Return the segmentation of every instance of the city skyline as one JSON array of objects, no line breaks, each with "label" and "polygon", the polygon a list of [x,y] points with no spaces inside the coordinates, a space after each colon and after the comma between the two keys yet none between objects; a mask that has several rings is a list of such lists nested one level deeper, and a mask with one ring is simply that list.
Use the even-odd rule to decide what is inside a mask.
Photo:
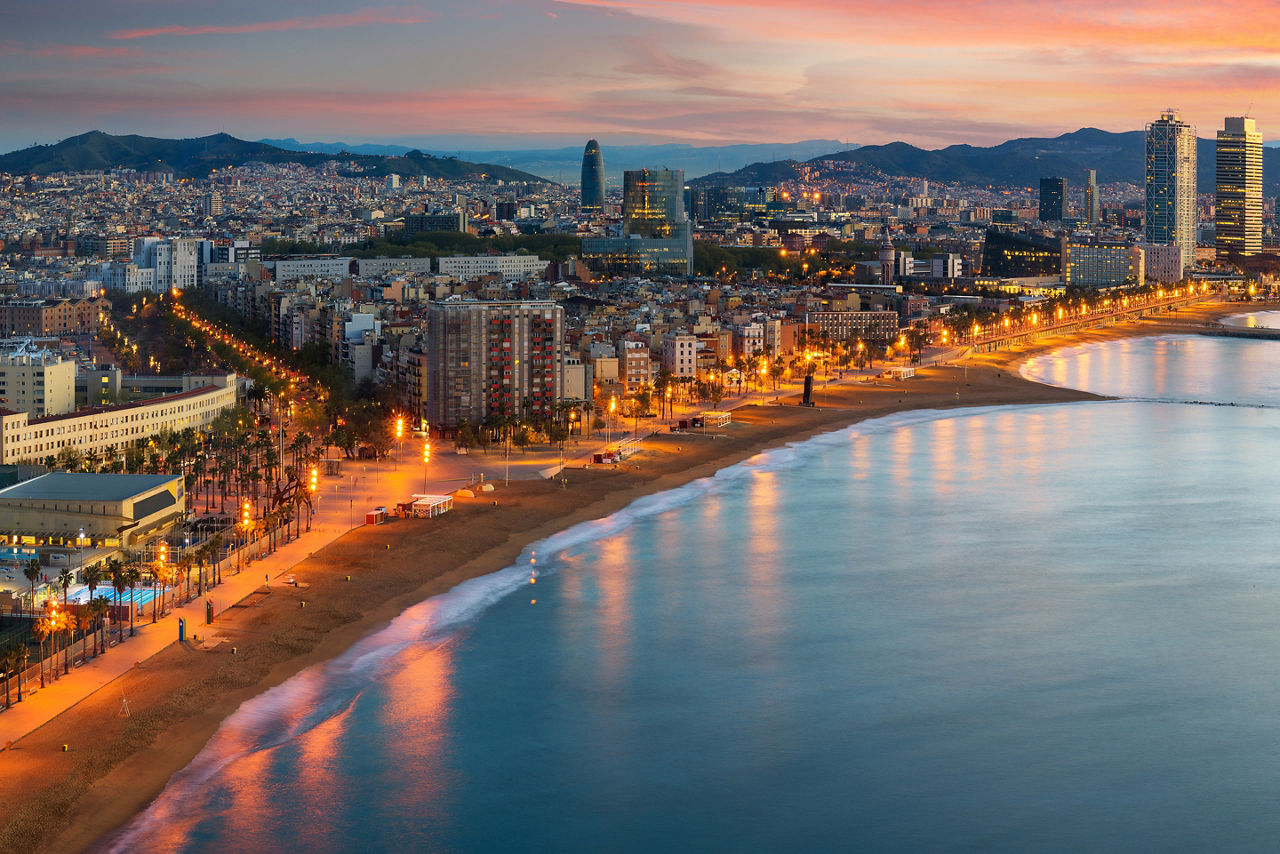
[{"label": "city skyline", "polygon": [[[900,140],[929,148],[959,142],[986,144],[1021,136],[1050,136],[1087,125],[1117,131],[1139,128],[1144,117],[1172,105],[1201,128],[1249,110],[1276,69],[1263,34],[1280,12],[1247,4],[1226,22],[1207,9],[1141,5],[1122,9],[1091,2],[1066,10],[1000,7],[999,22],[982,6],[928,3],[889,9],[868,3],[771,5],[740,1],[682,5],[660,0],[370,5],[232,2],[215,15],[196,5],[159,6],[116,0],[88,6],[56,1],[37,14],[13,14],[0,45],[0,72],[10,84],[0,96],[7,118],[0,149],[52,142],[90,128],[173,137],[223,130],[243,138],[287,135],[324,140],[368,141],[449,136],[459,144],[502,139],[531,143],[595,137],[620,142],[734,143],[829,137],[867,145]],[[1264,128],[1278,123],[1260,109],[1253,114]],[[867,39],[869,32],[898,33],[904,38]],[[1244,31],[1235,24],[1242,15],[1256,22]],[[543,49],[573,45],[544,60]],[[479,65],[469,60],[477,49],[489,58]]]}]

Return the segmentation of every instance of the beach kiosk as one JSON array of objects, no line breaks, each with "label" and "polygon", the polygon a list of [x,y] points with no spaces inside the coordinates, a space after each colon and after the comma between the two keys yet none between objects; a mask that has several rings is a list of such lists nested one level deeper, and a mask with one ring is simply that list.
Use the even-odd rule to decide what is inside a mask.
[{"label": "beach kiosk", "polygon": [[432,518],[447,512],[453,508],[453,496],[449,495],[429,494],[414,494],[412,505],[412,515],[416,518]]}]

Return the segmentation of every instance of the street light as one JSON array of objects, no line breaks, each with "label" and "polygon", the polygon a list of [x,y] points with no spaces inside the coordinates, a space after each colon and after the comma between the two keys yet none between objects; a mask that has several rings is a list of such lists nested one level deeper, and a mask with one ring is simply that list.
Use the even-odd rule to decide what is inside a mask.
[{"label": "street light", "polygon": [[431,449],[429,441],[424,443],[423,448],[424,477],[423,486],[423,493],[426,494],[427,484],[427,468],[430,461],[430,451]]}]

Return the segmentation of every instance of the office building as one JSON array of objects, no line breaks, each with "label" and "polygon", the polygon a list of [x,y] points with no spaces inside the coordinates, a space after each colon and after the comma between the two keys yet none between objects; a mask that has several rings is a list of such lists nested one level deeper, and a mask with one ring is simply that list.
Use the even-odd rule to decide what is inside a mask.
[{"label": "office building", "polygon": [[477,426],[490,417],[552,415],[562,390],[564,309],[553,301],[462,301],[430,302],[427,313],[426,360],[426,417],[434,428],[453,429],[463,420]]},{"label": "office building", "polygon": [[1196,131],[1194,126],[1182,121],[1178,110],[1166,110],[1157,121],[1146,126],[1146,181],[1145,238],[1148,243],[1178,245],[1181,251],[1183,270],[1193,266],[1197,220],[1196,201]]},{"label": "office building", "polygon": [[469,218],[464,210],[448,211],[428,214],[404,215],[403,220],[403,233],[407,235],[420,232],[446,231],[459,232],[468,232]]},{"label": "office building", "polygon": [[1066,285],[1090,288],[1106,288],[1142,284],[1145,278],[1144,253],[1140,245],[1106,242],[1080,242],[1070,241],[1067,246]]},{"label": "office building", "polygon": [[1224,121],[1224,129],[1217,132],[1216,151],[1215,246],[1217,258],[1221,259],[1233,254],[1251,255],[1260,252],[1262,247],[1262,169],[1263,159],[1262,136],[1257,130],[1255,119],[1246,117],[1227,117]]},{"label": "office building", "polygon": [[590,139],[585,146],[581,177],[581,210],[584,215],[597,216],[603,212],[604,198],[604,171],[602,153],[599,143],[594,139]]},{"label": "office building", "polygon": [[1040,178],[1039,213],[1040,222],[1060,222],[1066,218],[1067,181],[1063,178],[1056,177]]},{"label": "office building", "polygon": [[1026,234],[1016,234],[993,228],[986,232],[982,257],[982,276],[987,277],[1005,278],[1038,277],[1063,273],[1064,244],[1061,238],[1049,238]]},{"label": "office building", "polygon": [[1084,218],[1087,225],[1094,226],[1100,222],[1100,203],[1097,185],[1096,170],[1086,170],[1084,209]]},{"label": "office building", "polygon": [[685,212],[683,170],[647,170],[624,171],[622,237],[583,240],[583,257],[598,270],[615,275],[661,275],[688,276],[692,274],[693,253],[692,228]]}]

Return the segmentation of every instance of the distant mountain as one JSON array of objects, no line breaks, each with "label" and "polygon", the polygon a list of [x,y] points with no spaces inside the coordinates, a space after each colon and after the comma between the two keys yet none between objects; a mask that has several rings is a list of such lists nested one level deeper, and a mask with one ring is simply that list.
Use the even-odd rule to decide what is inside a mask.
[{"label": "distant mountain", "polygon": [[368,143],[350,144],[343,142],[300,142],[293,138],[275,139],[265,138],[256,141],[265,144],[291,151],[336,154],[344,153],[370,155],[399,156],[414,150],[414,147],[405,145]]},{"label": "distant mountain", "polygon": [[317,166],[335,159],[354,164],[349,172],[378,177],[393,173],[408,177],[424,176],[460,180],[482,175],[507,181],[545,182],[544,178],[505,166],[464,161],[453,157],[437,157],[414,149],[395,156],[352,154],[341,156],[328,153],[291,151],[260,142],[251,142],[220,134],[191,139],[168,139],[137,136],[115,136],[96,130],[49,145],[32,147],[0,156],[0,171],[12,174],[45,174],[94,170],[133,169],[141,171],[171,171],[179,177],[205,178],[212,169],[239,166],[249,162],[290,163]]},{"label": "distant mountain", "polygon": [[[822,161],[856,163],[890,176],[917,177],[936,181],[1012,187],[1037,187],[1041,177],[1065,177],[1071,187],[1081,187],[1086,169],[1096,169],[1099,183],[1127,182],[1141,187],[1145,182],[1145,134],[1141,131],[1113,133],[1089,127],[1054,138],[1022,138],[989,147],[957,145],[930,151],[900,142],[869,146],[811,159],[802,164],[782,162],[754,164],[736,172],[707,175],[693,183],[751,186],[794,178],[798,166],[820,166]],[[1200,139],[1197,150],[1197,183],[1201,192],[1211,191],[1215,183],[1215,148],[1213,139]],[[1280,150],[1264,150],[1264,193],[1275,194],[1280,187]]]},{"label": "distant mountain", "polygon": [[[763,159],[786,159],[805,160],[833,152],[850,150],[857,147],[835,140],[809,140],[791,143],[743,144],[712,146],[698,146],[683,144],[611,145],[607,136],[601,138],[607,182],[615,186],[621,184],[622,171],[649,168],[683,169],[688,179],[716,171],[731,171]],[[579,181],[583,151],[586,141],[585,137],[576,145],[523,149],[514,148],[488,149],[445,147],[439,139],[402,139],[401,143],[415,143],[420,150],[439,156],[454,156],[471,161],[497,164],[545,176],[562,183],[576,185]],[[410,149],[401,144],[300,143],[293,139],[267,140],[259,141],[292,150],[334,153],[344,150],[354,153],[375,154],[399,154]]]}]

